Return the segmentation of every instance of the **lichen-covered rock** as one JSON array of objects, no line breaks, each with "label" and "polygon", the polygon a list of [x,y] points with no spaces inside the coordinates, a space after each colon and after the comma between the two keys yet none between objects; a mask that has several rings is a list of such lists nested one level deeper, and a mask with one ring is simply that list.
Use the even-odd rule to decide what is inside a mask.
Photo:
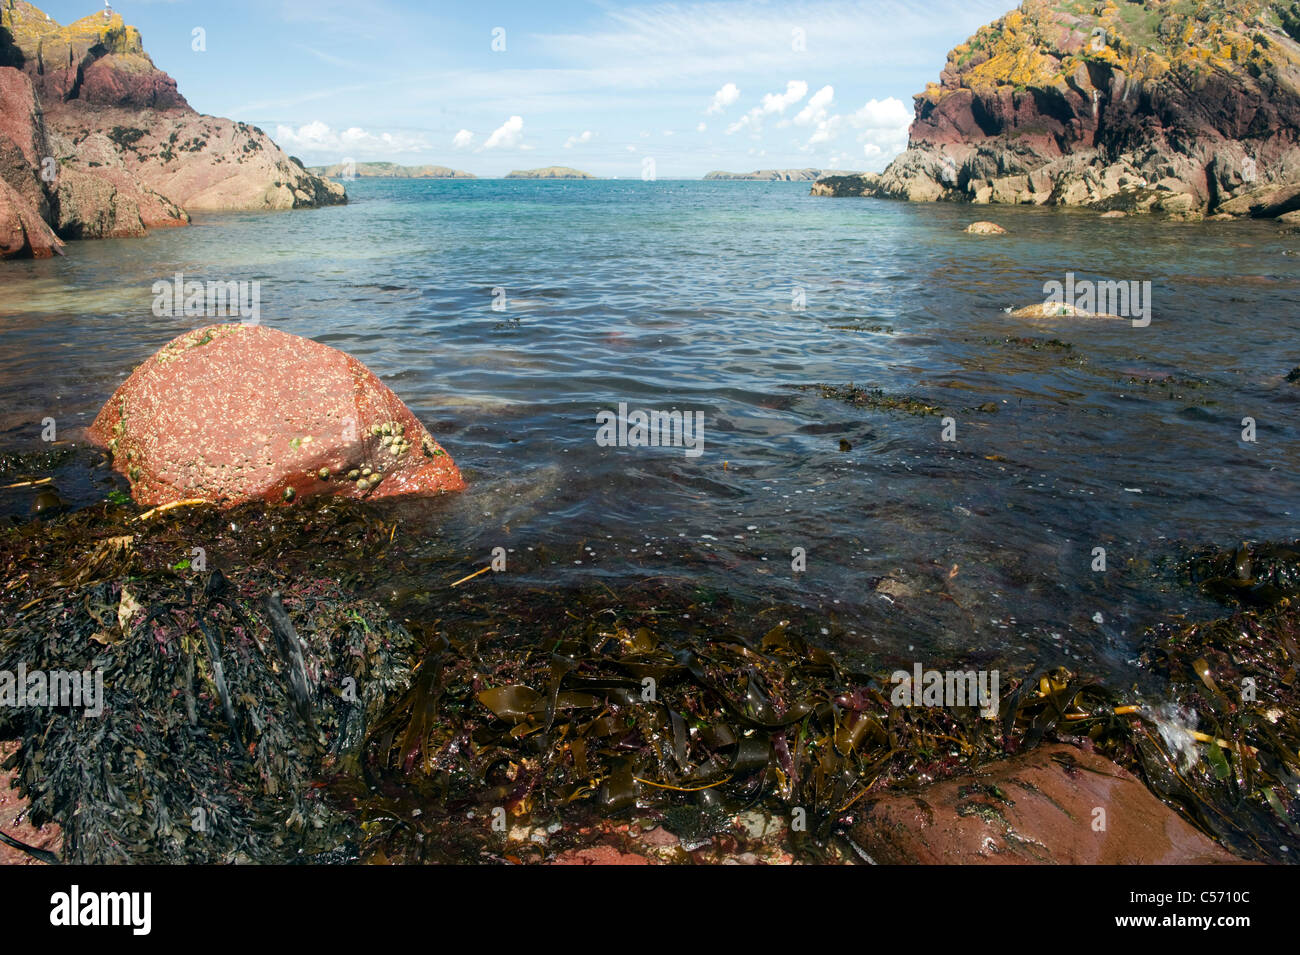
[{"label": "lichen-covered rock", "polygon": [[[1152,0],[1085,5],[1059,0],[1025,0],[1021,7],[983,28],[951,52],[939,79],[918,96],[907,149],[876,179],[844,177],[813,190],[816,195],[868,195],[926,201],[947,200],[1017,204],[1085,205],[1190,218],[1212,211],[1268,217],[1300,206],[1300,129],[1300,33],[1294,0],[1235,0],[1231,3],[1173,5]],[[1263,199],[1238,200],[1244,193],[1263,192]]]},{"label": "lichen-covered rock", "polygon": [[465,487],[457,466],[402,401],[358,360],[329,346],[260,325],[222,324],[198,329],[174,339],[139,366],[103,407],[89,431],[93,441],[111,450],[114,467],[130,479],[134,500],[146,507],[197,498],[228,506],[254,500],[286,504],[319,494],[371,499],[437,494]]}]

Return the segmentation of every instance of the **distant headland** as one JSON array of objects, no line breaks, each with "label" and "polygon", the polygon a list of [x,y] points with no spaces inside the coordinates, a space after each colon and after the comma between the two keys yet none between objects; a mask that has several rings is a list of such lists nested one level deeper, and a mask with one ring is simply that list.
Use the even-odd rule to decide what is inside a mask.
[{"label": "distant headland", "polygon": [[818,179],[831,176],[859,175],[855,172],[814,168],[803,168],[799,169],[769,169],[743,173],[737,173],[721,171],[711,171],[702,178],[708,180],[792,181],[814,181]]},{"label": "distant headland", "polygon": [[337,163],[326,166],[316,166],[306,167],[309,172],[325,178],[390,178],[441,179],[474,179],[478,177],[472,173],[439,165],[421,165],[407,166],[389,162],[361,162],[357,163]]}]

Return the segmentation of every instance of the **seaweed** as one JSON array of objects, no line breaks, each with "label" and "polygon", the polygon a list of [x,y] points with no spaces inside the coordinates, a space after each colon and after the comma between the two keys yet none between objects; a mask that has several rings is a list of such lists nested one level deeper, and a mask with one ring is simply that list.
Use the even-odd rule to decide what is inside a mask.
[{"label": "seaweed", "polygon": [[[806,609],[699,590],[691,581],[660,578],[615,591],[604,585],[558,587],[464,572],[463,559],[419,532],[399,534],[401,510],[324,498],[293,508],[183,506],[146,512],[112,501],[1,532],[0,669],[103,671],[104,715],[92,719],[66,708],[0,708],[0,737],[22,742],[12,762],[35,821],[63,826],[65,862],[514,862],[545,855],[588,836],[660,827],[679,836],[676,862],[740,848],[737,819],[778,820],[790,852],[807,860],[842,859],[837,842],[864,796],[961,774],[1047,740],[1082,741],[1132,770],[1188,820],[1247,858],[1290,861],[1283,848],[1298,832],[1297,614],[1289,597],[1212,622],[1152,629],[1141,663],[1169,681],[1163,699],[1137,700],[1064,669],[1005,674],[998,719],[987,719],[974,707],[894,706],[886,673],[825,649],[818,636],[825,621]],[[1292,592],[1296,567],[1290,546],[1257,546],[1199,553],[1185,564],[1188,584],[1229,577]],[[195,541],[207,541],[205,560],[176,560]]]}]

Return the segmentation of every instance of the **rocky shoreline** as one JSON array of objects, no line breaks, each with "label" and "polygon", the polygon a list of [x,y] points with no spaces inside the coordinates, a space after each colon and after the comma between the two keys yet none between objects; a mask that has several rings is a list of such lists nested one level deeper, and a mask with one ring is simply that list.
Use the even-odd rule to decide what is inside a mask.
[{"label": "rocky shoreline", "polygon": [[[987,686],[970,670],[889,671],[823,649],[832,621],[819,610],[699,593],[687,562],[681,583],[656,578],[614,590],[493,579],[441,539],[439,509],[409,506],[409,499],[464,487],[448,456],[404,454],[408,437],[441,451],[399,399],[376,382],[354,398],[350,383],[369,374],[355,363],[329,373],[330,348],[267,329],[229,325],[191,332],[152,355],[106,404],[90,433],[108,452],[64,448],[106,486],[125,475],[133,491],[69,512],[50,488],[50,457],[11,458],[0,471],[5,487],[38,491],[33,521],[0,532],[0,738],[5,748],[2,859],[99,863],[453,862],[571,864],[1008,863],[1213,864],[1297,862],[1295,781],[1300,764],[1300,542],[1185,552],[1164,584],[1201,592],[1230,608],[1223,618],[1151,626],[1138,644],[1145,686],[1107,687],[1063,667],[996,668]],[[288,416],[282,433],[262,435],[265,419],[232,370],[260,361],[296,369],[283,384],[305,395],[312,380],[342,403],[319,413],[353,423],[332,437],[284,395],[265,396]],[[167,406],[191,409],[203,400],[246,410],[248,418],[206,417],[239,447],[186,471],[187,447],[212,447],[189,412],[169,422]],[[339,472],[368,460],[389,462],[379,496],[337,481]],[[100,674],[94,699],[54,699],[50,674]]]},{"label": "rocky shoreline", "polygon": [[95,14],[64,27],[24,0],[1,0],[0,5],[0,258],[48,256],[60,252],[65,240],[143,235],[152,228],[187,225],[191,211],[299,209],[346,202],[344,187],[307,172],[255,126],[196,113],[181,96],[173,79],[152,65],[136,29],[125,24],[120,15]]},{"label": "rocky shoreline", "polygon": [[[791,607],[702,604],[686,590],[649,585],[636,592],[523,586],[482,577],[456,588],[467,558],[446,547],[411,564],[412,544],[436,532],[437,513],[321,497],[300,507],[191,507],[144,515],[120,499],[38,520],[0,534],[0,562],[10,583],[1,593],[0,671],[102,668],[104,716],[89,720],[60,709],[0,707],[0,737],[21,743],[6,750],[5,776],[16,781],[0,829],[71,862],[445,862],[597,864],[988,863],[1213,863],[1294,861],[1286,848],[1295,814],[1297,614],[1299,554],[1285,546],[1207,553],[1189,563],[1190,582],[1260,606],[1213,622],[1150,630],[1140,664],[1166,681],[1158,697],[1105,689],[1068,670],[1006,672],[995,720],[966,707],[899,705],[888,674],[861,670],[811,643],[824,619]],[[206,566],[178,560],[177,541],[206,541]],[[297,639],[308,649],[303,671],[289,648]],[[1233,693],[1249,677],[1259,699]],[[653,699],[642,698],[646,676],[658,687]]]},{"label": "rocky shoreline", "polygon": [[908,147],[883,173],[821,179],[811,189],[818,196],[865,196],[923,201],[1084,206],[1102,211],[1153,212],[1191,219],[1214,215],[1268,218],[1300,215],[1300,21],[1293,4],[1279,0],[1240,0],[1220,5],[1184,6],[1165,2],[1076,4],[1062,0],[1026,0],[1021,7],[987,26],[952,51],[939,80],[918,96]]}]

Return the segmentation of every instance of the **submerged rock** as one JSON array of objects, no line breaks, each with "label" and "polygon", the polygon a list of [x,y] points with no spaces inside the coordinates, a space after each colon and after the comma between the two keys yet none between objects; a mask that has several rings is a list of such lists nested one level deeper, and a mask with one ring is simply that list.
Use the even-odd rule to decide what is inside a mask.
[{"label": "submerged rock", "polygon": [[1079,308],[1067,302],[1058,303],[1049,301],[1019,308],[1010,312],[1011,317],[1025,319],[1044,319],[1061,318],[1126,320],[1119,316],[1109,313],[1094,312]]},{"label": "submerged rock", "polygon": [[90,438],[112,452],[114,468],[130,479],[134,500],[147,507],[196,498],[226,506],[253,500],[284,504],[321,494],[372,499],[427,495],[464,488],[458,467],[401,400],[358,360],[329,346],[260,325],[223,324],[204,327],[177,337],[140,365],[107,402],[90,428]]},{"label": "submerged rock", "polygon": [[1052,743],[986,767],[974,774],[932,784],[912,794],[891,795],[867,805],[852,827],[853,837],[877,863],[963,864],[1018,863],[1091,864],[1232,864],[1240,861],[1191,826],[1159,800],[1134,776],[1104,757],[1066,745]]}]

